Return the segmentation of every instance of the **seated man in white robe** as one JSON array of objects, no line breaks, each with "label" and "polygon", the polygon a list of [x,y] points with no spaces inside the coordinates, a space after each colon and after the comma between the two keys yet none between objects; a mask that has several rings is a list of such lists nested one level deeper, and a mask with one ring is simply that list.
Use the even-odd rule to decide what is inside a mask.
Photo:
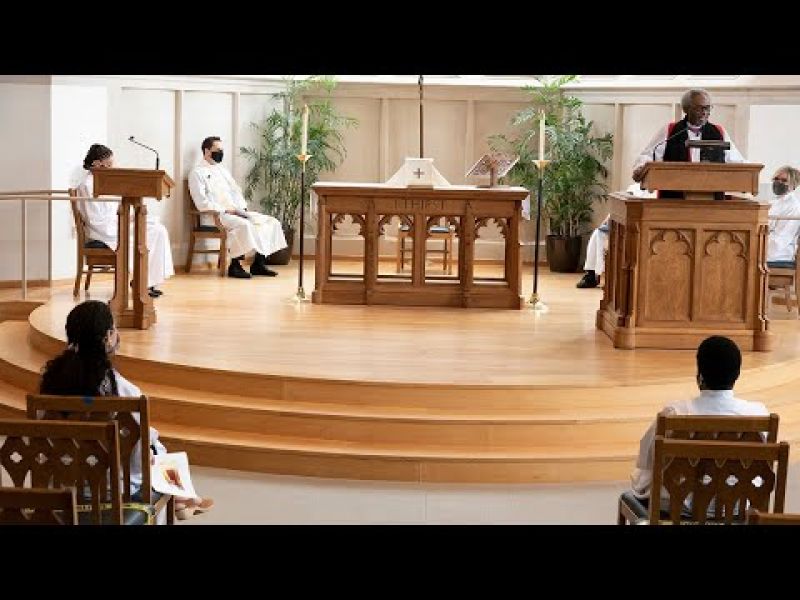
[{"label": "seated man in white robe", "polygon": [[[599,277],[604,273],[605,261],[605,255],[608,245],[608,238],[610,226],[610,215],[607,215],[603,222],[592,233],[587,246],[585,262],[584,268],[586,272],[583,279],[577,284],[578,288],[596,287],[599,282]],[[629,186],[626,191],[629,194],[639,197],[654,197],[654,194],[642,189],[639,184],[634,183]]]},{"label": "seated man in white robe", "polygon": [[[146,223],[146,241],[148,249],[148,288],[150,296],[156,298],[164,293],[156,287],[175,274],[168,231],[153,213],[148,212]],[[86,222],[87,247],[106,247],[116,249],[118,242],[118,202],[79,201],[79,208]],[[76,188],[79,196],[88,197],[93,196],[93,175],[89,169],[94,167],[109,168],[114,167],[113,152],[107,147],[100,144],[92,144],[84,160],[83,168],[77,171],[70,186]]]},{"label": "seated man in white robe", "polygon": [[[189,177],[189,185],[192,198],[199,211],[216,211],[227,232],[228,249],[232,257],[227,276],[237,278],[249,278],[254,275],[277,276],[276,272],[268,268],[266,257],[288,246],[280,222],[273,217],[249,210],[241,189],[226,168],[220,164],[223,158],[223,148],[219,137],[211,136],[202,141],[203,161],[192,170]],[[240,262],[252,250],[255,254],[249,273],[245,271]],[[213,225],[212,217],[203,215],[204,224]]]},{"label": "seated man in white robe", "polygon": [[769,230],[767,254],[767,266],[774,268],[794,268],[794,264],[797,247],[797,240],[800,233],[800,198],[795,191],[800,181],[800,171],[787,165],[777,169],[772,178],[772,190],[775,197],[771,202],[769,213],[769,217],[793,217],[797,220],[781,220],[771,219],[769,223]]}]

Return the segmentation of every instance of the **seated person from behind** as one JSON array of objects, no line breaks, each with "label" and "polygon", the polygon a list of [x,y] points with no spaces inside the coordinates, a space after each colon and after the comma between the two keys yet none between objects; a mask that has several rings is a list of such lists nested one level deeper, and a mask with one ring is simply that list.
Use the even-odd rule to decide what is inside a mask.
[{"label": "seated person from behind", "polygon": [[[669,123],[659,129],[634,162],[632,177],[635,183],[641,182],[647,162],[656,161],[699,162],[701,150],[697,148],[688,149],[684,143],[688,140],[723,140],[731,143],[730,149],[724,151],[725,162],[734,163],[746,162],[744,158],[733,143],[728,134],[721,126],[710,122],[709,118],[712,107],[710,94],[702,89],[690,89],[681,97],[681,104],[685,117],[679,121]],[[585,267],[586,273],[577,285],[578,288],[591,288],[599,285],[599,275],[603,272],[604,266],[602,259],[591,258],[587,249],[587,263]],[[671,191],[659,191],[659,198],[682,198],[682,193]]]},{"label": "seated person from behind", "polygon": [[[232,257],[227,276],[237,278],[249,278],[253,275],[277,276],[276,272],[267,267],[267,256],[288,247],[280,222],[273,217],[249,210],[241,189],[228,171],[221,163],[224,153],[220,138],[213,136],[204,139],[201,145],[203,160],[190,172],[189,183],[191,195],[197,209],[201,211],[215,210],[227,232],[229,251]],[[249,275],[242,267],[240,261],[251,251],[255,252]],[[208,216],[203,215],[204,225],[214,225]]]},{"label": "seated person from behind", "polygon": [[[89,300],[75,306],[68,315],[66,323],[67,346],[63,353],[48,362],[44,368],[40,385],[40,394],[90,397],[109,396],[137,397],[142,395],[141,390],[122,376],[112,365],[111,358],[119,348],[120,338],[107,303]],[[176,517],[183,519],[197,511],[207,511],[214,503],[210,498],[176,498]],[[131,496],[138,496],[142,483],[142,473],[140,440],[134,448],[131,458]],[[161,454],[168,452],[159,439],[158,431],[151,427],[149,438],[155,453]]]},{"label": "seated person from behind", "polygon": [[[737,345],[727,337],[719,336],[711,336],[703,341],[698,348],[696,357],[697,365],[697,383],[701,394],[692,400],[672,403],[663,408],[660,414],[669,415],[720,415],[765,416],[771,414],[763,403],[742,400],[734,396],[733,388],[739,376],[741,367],[741,353]],[[641,439],[636,467],[631,476],[632,492],[640,500],[648,500],[651,494],[656,424],[655,420]]]},{"label": "seated person from behind", "polygon": [[767,254],[767,266],[775,268],[794,268],[794,264],[797,246],[797,238],[800,231],[800,198],[795,191],[800,181],[800,171],[787,165],[777,169],[772,178],[772,190],[775,197],[770,203],[769,217],[795,217],[797,220],[782,220],[770,219],[769,224],[769,232]]},{"label": "seated person from behind", "polygon": [[[148,249],[148,282],[149,296],[156,298],[164,293],[155,287],[175,274],[172,256],[169,235],[163,224],[159,222],[152,212],[148,212],[146,226],[146,241]],[[118,218],[119,202],[78,201],[79,207],[86,224],[87,247],[101,248],[106,247],[116,249],[118,242]],[[113,152],[102,144],[92,144],[83,162],[83,168],[77,172],[72,184],[80,197],[93,197],[93,175],[90,168],[113,168],[114,164]]]}]

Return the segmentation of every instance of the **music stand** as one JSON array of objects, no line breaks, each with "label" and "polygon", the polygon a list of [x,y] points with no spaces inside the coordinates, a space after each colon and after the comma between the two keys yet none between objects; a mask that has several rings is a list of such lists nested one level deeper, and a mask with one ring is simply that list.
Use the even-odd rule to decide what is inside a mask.
[{"label": "music stand", "polygon": [[488,186],[484,185],[477,187],[497,187],[497,179],[505,176],[518,161],[519,157],[510,156],[498,153],[487,153],[480,158],[468,171],[465,177],[490,175],[490,182]]}]

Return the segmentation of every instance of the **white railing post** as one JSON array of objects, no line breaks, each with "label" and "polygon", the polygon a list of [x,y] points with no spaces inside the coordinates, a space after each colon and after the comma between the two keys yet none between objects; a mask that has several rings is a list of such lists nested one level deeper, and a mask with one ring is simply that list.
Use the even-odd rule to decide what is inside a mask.
[{"label": "white railing post", "polygon": [[27,206],[25,198],[21,198],[21,227],[22,241],[21,262],[22,272],[21,276],[22,288],[22,299],[27,300],[27,267],[26,263],[27,241]]}]

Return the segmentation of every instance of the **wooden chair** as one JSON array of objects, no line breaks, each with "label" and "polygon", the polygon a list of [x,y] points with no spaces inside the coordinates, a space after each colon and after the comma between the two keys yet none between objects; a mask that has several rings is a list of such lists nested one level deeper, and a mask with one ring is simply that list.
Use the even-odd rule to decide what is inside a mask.
[{"label": "wooden chair", "polygon": [[[744,523],[748,506],[763,511],[769,511],[771,498],[773,512],[782,513],[784,509],[789,452],[789,443],[766,443],[683,440],[671,439],[656,435],[652,490],[665,488],[669,496],[668,519],[662,520],[660,502],[650,501],[648,524],[656,525],[664,523],[678,524],[690,522],[696,524],[717,523],[721,524]],[[685,504],[691,494],[691,522],[685,519]],[[714,508],[713,516],[708,515],[712,501]]]},{"label": "wooden chair", "polygon": [[[80,421],[114,421],[118,422],[120,457],[123,485],[121,493],[123,502],[129,503],[134,502],[130,491],[131,473],[131,463],[138,442],[140,453],[139,457],[142,473],[140,500],[143,504],[152,505],[156,516],[166,509],[167,524],[174,524],[174,497],[170,495],[162,495],[154,499],[151,483],[151,472],[150,467],[152,455],[149,439],[150,422],[149,399],[143,395],[139,397],[116,397],[112,396],[90,397],[39,395],[27,394],[27,419],[38,419]],[[149,432],[144,437],[141,432]]]},{"label": "wooden chair", "polygon": [[32,488],[21,489],[17,488],[0,488],[0,525],[16,524],[21,525],[78,525],[76,493],[74,488],[62,489]]},{"label": "wooden chair", "polygon": [[797,318],[800,319],[800,295],[798,295],[798,283],[800,280],[800,243],[798,243],[794,260],[790,261],[777,261],[777,266],[768,266],[768,285],[769,289],[782,289],[784,293],[784,300],[786,305],[787,311],[791,312],[793,303],[791,302],[792,291],[794,294]]},{"label": "wooden chair", "polygon": [[[114,273],[116,264],[116,251],[107,247],[99,247],[100,242],[86,239],[86,222],[78,207],[78,200],[70,200],[73,217],[76,230],[77,248],[77,265],[76,276],[73,293],[74,297],[78,297],[82,275],[86,274],[85,289],[88,292],[92,275],[95,272]],[[77,190],[73,188],[68,190],[69,196],[77,197]]]},{"label": "wooden chair", "polygon": [[800,514],[794,513],[775,513],[763,512],[752,508],[747,511],[747,525],[800,525]]},{"label": "wooden chair", "polygon": [[[190,237],[187,256],[186,269],[188,274],[191,270],[194,254],[218,254],[218,262],[219,274],[222,278],[226,274],[227,258],[227,232],[222,223],[219,214],[215,211],[201,211],[197,209],[191,196],[188,180],[184,180],[184,194],[187,204],[187,210],[190,222]],[[220,243],[219,249],[195,249],[196,241],[205,239],[219,239]],[[203,225],[200,217],[205,214],[210,214],[214,220],[214,225]]]},{"label": "wooden chair", "polygon": [[[452,256],[455,237],[455,233],[446,223],[444,226],[437,224],[429,226],[426,242],[426,258],[428,254],[442,254],[442,268],[448,275],[452,274]],[[412,252],[414,247],[406,249],[405,242],[407,238],[413,239],[413,232],[409,224],[405,222],[401,222],[398,230],[397,247],[397,272],[403,271],[405,264],[405,260],[406,254]],[[435,240],[442,240],[444,243],[442,250],[427,248],[427,241],[432,239]]]},{"label": "wooden chair", "polygon": [[[732,443],[776,443],[779,424],[779,415],[773,413],[767,416],[703,415],[668,415],[658,414],[656,422],[656,436],[674,439],[720,441]],[[637,523],[647,519],[649,514],[649,505],[636,497],[632,491],[621,494],[618,505],[618,524]]]},{"label": "wooden chair", "polygon": [[0,421],[0,438],[6,437],[0,446],[0,464],[10,477],[14,488],[25,488],[27,479],[32,488],[75,488],[80,502],[88,499],[89,505],[79,506],[78,519],[81,524],[142,524],[148,519],[143,511],[131,508],[124,511],[120,489],[120,469],[119,436],[117,423],[112,421],[101,423],[69,423],[64,421],[4,419]]}]

